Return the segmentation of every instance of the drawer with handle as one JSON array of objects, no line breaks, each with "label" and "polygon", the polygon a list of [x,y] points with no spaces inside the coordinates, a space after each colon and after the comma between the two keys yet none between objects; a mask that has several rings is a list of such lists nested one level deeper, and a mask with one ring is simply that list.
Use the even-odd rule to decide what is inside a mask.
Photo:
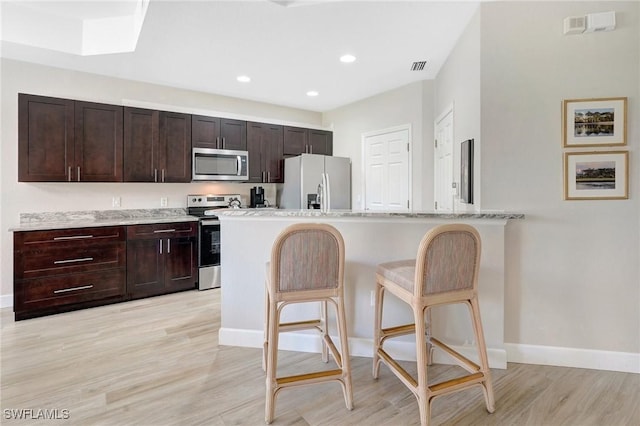
[{"label": "drawer with handle", "polygon": [[124,241],[126,237],[124,227],[120,226],[110,226],[112,227],[79,228],[39,231],[16,232],[14,235],[14,246],[16,250],[28,250],[52,247],[85,247],[93,245],[113,242]]},{"label": "drawer with handle", "polygon": [[194,221],[192,222],[181,222],[160,224],[140,225],[135,225],[127,226],[127,239],[167,238],[195,236],[197,231],[198,222]]},{"label": "drawer with handle", "polygon": [[125,269],[121,268],[117,270],[113,270],[106,274],[102,272],[91,272],[16,281],[15,285],[16,295],[16,311],[32,309],[38,309],[56,306],[98,300],[125,295]]},{"label": "drawer with handle", "polygon": [[15,279],[26,279],[70,273],[84,272],[122,267],[126,266],[126,244],[121,242],[85,247],[50,248],[39,250],[29,250],[16,254]]}]

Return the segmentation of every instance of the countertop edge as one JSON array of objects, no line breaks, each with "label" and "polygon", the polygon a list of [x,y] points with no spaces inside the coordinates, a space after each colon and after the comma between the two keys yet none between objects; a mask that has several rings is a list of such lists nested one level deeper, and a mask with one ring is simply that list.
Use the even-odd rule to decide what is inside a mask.
[{"label": "countertop edge", "polygon": [[393,220],[422,219],[445,220],[517,220],[524,219],[525,215],[521,213],[501,212],[470,212],[448,213],[422,212],[366,212],[345,210],[341,210],[325,212],[318,210],[277,210],[247,209],[235,210],[224,210],[218,214],[219,218],[223,220],[231,218],[246,218],[281,219],[304,218],[339,219],[360,219]]},{"label": "countertop edge", "polygon": [[15,226],[8,229],[9,232],[18,232],[61,229],[118,226],[124,226],[161,223],[184,222],[198,222],[198,217],[184,215],[186,216],[164,217],[152,217],[124,219],[102,220],[77,220],[50,222],[40,222],[26,223]]}]

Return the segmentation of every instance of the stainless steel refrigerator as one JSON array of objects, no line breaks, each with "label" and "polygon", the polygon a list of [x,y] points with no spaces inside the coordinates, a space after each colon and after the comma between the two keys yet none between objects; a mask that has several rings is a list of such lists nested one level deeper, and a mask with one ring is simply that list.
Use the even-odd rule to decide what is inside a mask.
[{"label": "stainless steel refrigerator", "polygon": [[284,170],[284,184],[280,198],[279,207],[286,209],[298,209],[319,208],[323,210],[338,209],[351,209],[351,162],[349,158],[310,154],[302,154],[298,156],[285,159]]}]

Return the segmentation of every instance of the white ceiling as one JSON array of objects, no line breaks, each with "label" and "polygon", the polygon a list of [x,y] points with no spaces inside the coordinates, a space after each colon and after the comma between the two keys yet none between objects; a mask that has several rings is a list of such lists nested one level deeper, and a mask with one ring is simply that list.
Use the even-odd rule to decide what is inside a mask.
[{"label": "white ceiling", "polygon": [[[117,16],[131,12],[131,1],[103,2],[90,1],[40,2],[1,0],[3,29],[0,56],[58,67],[265,102],[316,111],[326,111],[412,82],[434,78],[477,8],[479,2],[449,1],[317,1],[292,0],[218,1],[183,1],[150,0],[134,52],[86,56],[67,53],[51,47],[43,48],[23,31],[35,22],[30,16],[46,14],[48,28],[42,31],[51,41],[58,32],[62,33],[68,19],[92,19]],[[357,57],[356,62],[349,64],[340,63],[339,56],[349,52]],[[423,71],[410,71],[412,62],[426,60],[428,64]],[[236,82],[237,75],[250,75],[251,83]],[[8,28],[22,28],[22,35],[10,34]],[[306,91],[317,90],[320,96],[308,98]]]}]

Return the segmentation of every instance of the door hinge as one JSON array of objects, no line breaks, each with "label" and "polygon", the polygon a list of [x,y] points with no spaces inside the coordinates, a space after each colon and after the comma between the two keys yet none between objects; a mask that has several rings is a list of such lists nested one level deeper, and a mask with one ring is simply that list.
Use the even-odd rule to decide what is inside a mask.
[{"label": "door hinge", "polygon": [[439,147],[438,146],[438,142],[436,138],[435,140],[435,148]]},{"label": "door hinge", "polygon": [[409,209],[409,200],[407,200],[407,209]]},{"label": "door hinge", "polygon": [[438,204],[436,200],[434,203],[434,207],[436,211],[438,208]]},{"label": "door hinge", "polygon": [[406,146],[407,148],[407,152],[411,151],[410,150],[409,148],[409,144],[408,142]]}]

